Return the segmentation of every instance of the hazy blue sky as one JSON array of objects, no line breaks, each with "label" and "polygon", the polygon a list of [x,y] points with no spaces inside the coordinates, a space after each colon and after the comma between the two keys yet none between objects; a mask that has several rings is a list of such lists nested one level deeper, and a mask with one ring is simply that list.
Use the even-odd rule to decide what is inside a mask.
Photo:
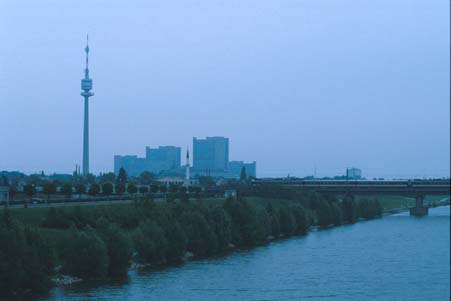
[{"label": "hazy blue sky", "polygon": [[82,157],[83,100],[80,94],[80,80],[83,76],[85,36],[89,31],[91,53],[90,66],[94,87],[90,105],[91,139],[91,168],[93,172],[112,171],[114,154],[136,154],[144,157],[145,146],[174,145],[191,147],[192,137],[220,135],[230,137],[230,159],[257,162],[257,176],[311,175],[316,164],[318,175],[342,174],[347,166],[361,167],[365,176],[398,177],[449,176],[450,156],[450,63],[449,0],[332,0],[264,1],[260,0],[146,1],[36,1],[0,0],[0,170],[71,172]]}]

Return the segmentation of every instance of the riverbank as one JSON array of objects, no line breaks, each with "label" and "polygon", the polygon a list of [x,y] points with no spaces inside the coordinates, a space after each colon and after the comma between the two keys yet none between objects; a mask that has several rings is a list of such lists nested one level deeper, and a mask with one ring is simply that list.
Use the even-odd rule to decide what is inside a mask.
[{"label": "riverbank", "polygon": [[[21,277],[20,282],[5,281],[3,292],[14,292],[28,285],[31,291],[44,291],[52,286],[51,279],[55,277],[55,266],[60,266],[57,279],[64,279],[63,275],[87,280],[92,279],[101,279],[126,275],[131,261],[141,265],[160,267],[184,261],[187,252],[193,254],[192,258],[208,258],[231,250],[230,245],[239,250],[267,244],[268,241],[307,234],[311,226],[325,227],[355,222],[360,218],[367,219],[382,215],[382,209],[376,200],[363,200],[324,198],[315,194],[299,195],[296,199],[275,199],[249,196],[236,200],[230,199],[224,200],[176,200],[158,203],[146,201],[129,204],[82,207],[21,209],[10,211],[4,211],[0,236],[0,247],[12,242],[16,253],[9,248],[0,252],[7,251],[12,263],[15,259],[23,265],[18,268],[26,271],[28,265],[33,266],[34,275],[17,273]],[[7,272],[17,271],[18,267],[11,265],[6,268]],[[29,250],[24,253],[16,250]],[[25,254],[36,254],[31,256]]]},{"label": "riverbank", "polygon": [[[407,212],[320,231],[311,230],[309,235],[276,241],[257,248],[232,252],[203,259],[189,261],[181,265],[173,265],[160,269],[131,270],[125,281],[104,283],[86,282],[53,289],[49,295],[39,301],[53,301],[70,300],[74,301],[103,300],[113,301],[170,300],[214,300],[218,301],[239,300],[400,300],[449,300],[449,274],[450,270],[449,255],[449,207],[437,207],[430,210],[429,215],[421,218],[409,217]],[[433,274],[433,281],[422,281],[418,279],[429,279]]]}]

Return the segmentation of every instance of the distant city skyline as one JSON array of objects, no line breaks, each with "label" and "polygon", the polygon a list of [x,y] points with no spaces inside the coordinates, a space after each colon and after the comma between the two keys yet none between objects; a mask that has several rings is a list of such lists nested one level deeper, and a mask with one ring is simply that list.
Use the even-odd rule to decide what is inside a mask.
[{"label": "distant city skyline", "polygon": [[[184,149],[186,153],[187,162],[190,148],[194,164],[189,168],[189,172],[193,177],[204,176],[211,176],[217,178],[240,178],[241,170],[244,166],[247,176],[257,178],[257,161],[245,162],[241,160],[229,160],[229,140],[227,137],[215,136],[202,139],[193,136],[192,145]],[[177,146],[160,146],[153,148],[146,146],[145,158],[135,154],[119,154],[114,156],[114,172],[117,176],[122,167],[128,175],[137,176],[146,171],[158,175],[177,177],[183,177],[186,172],[186,161],[182,168],[181,158],[182,148]]]},{"label": "distant city skyline", "polygon": [[347,0],[332,2],[324,1],[287,1],[277,7],[269,1],[188,3],[138,1],[131,5],[112,0],[107,7],[103,1],[56,2],[52,1],[1,1],[0,6],[0,39],[4,42],[0,49],[0,127],[2,131],[0,146],[0,170],[54,173],[71,173],[77,164],[82,166],[83,116],[83,101],[80,96],[80,77],[84,63],[86,32],[90,37],[90,74],[95,80],[95,97],[90,100],[90,168],[93,173],[112,171],[111,158],[116,154],[141,154],[143,145],[190,145],[192,137],[227,136],[234,145],[228,157],[245,161],[258,161],[258,176],[331,176],[344,174],[349,167],[361,168],[363,177],[404,178],[445,177],[450,175],[449,2],[441,1],[431,3],[418,0],[382,1],[363,1],[350,7]]}]

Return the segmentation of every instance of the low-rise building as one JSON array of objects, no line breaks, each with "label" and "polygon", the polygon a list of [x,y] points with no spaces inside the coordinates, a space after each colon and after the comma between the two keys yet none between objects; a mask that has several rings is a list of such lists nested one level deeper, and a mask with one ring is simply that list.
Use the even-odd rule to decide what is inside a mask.
[{"label": "low-rise building", "polygon": [[0,202],[9,202],[9,187],[7,186],[0,186]]},{"label": "low-rise building", "polygon": [[346,173],[346,178],[349,179],[361,179],[362,177],[362,173],[361,169],[360,169],[353,167],[351,168],[347,168]]}]

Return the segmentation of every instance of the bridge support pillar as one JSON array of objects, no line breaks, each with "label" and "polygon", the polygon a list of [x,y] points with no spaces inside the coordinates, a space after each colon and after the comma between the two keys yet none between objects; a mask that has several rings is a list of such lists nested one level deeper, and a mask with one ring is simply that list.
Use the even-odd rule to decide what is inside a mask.
[{"label": "bridge support pillar", "polygon": [[424,200],[424,195],[417,195],[416,198],[416,206],[409,209],[410,211],[410,215],[419,216],[423,216],[428,214],[428,207],[425,207],[423,202]]}]

